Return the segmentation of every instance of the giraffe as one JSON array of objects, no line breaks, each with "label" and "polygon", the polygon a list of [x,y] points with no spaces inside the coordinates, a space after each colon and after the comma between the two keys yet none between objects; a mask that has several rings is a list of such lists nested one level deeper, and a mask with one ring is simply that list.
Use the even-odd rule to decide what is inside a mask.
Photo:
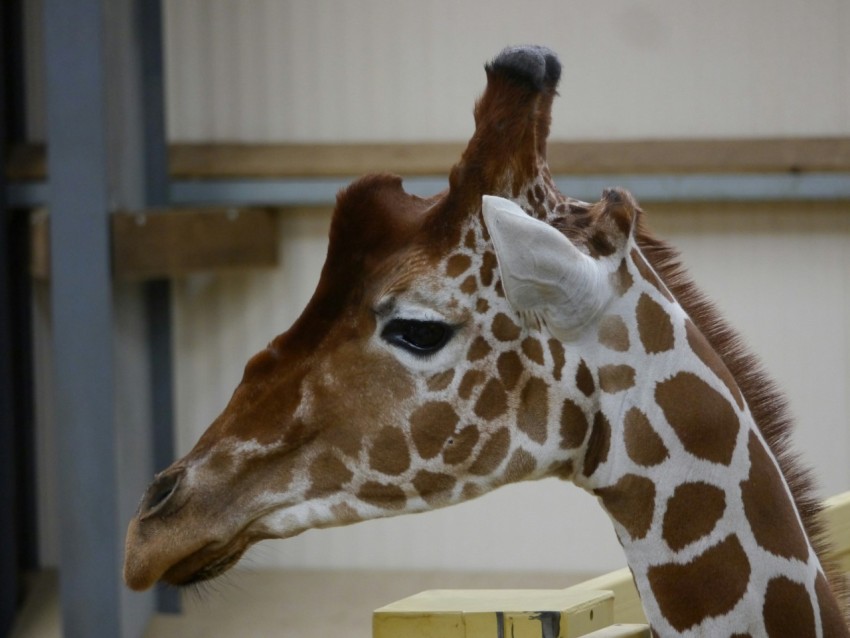
[{"label": "giraffe", "polygon": [[339,193],[331,228],[327,257],[316,292],[296,323],[250,360],[229,403],[188,454],[154,478],[127,532],[124,578],[131,589],[143,590],[160,580],[180,586],[214,578],[233,566],[250,545],[262,539],[291,537],[306,530],[437,508],[469,500],[507,483],[556,475],[592,493],[611,518],[655,636],[849,636],[839,584],[819,559],[822,549],[810,479],[788,451],[788,420],[780,397],[723,321],[689,281],[673,248],[649,234],[636,201],[623,189],[608,189],[593,205],[566,197],[556,190],[546,163],[546,145],[561,67],[556,54],[540,46],[507,48],[486,66],[487,85],[474,110],[476,129],[444,192],[426,199],[406,194],[399,177],[383,174],[363,177]]}]

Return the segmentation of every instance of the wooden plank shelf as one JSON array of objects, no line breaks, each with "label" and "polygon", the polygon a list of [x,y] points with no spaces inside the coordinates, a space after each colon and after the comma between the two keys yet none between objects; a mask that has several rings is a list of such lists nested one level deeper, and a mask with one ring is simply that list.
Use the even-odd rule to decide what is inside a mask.
[{"label": "wooden plank shelf", "polygon": [[[270,208],[222,208],[182,209],[178,208],[135,212],[118,212],[111,215],[112,266],[113,278],[136,281],[174,277],[220,269],[272,267],[277,264],[277,234],[275,230],[275,211]],[[50,268],[49,214],[36,214],[32,220],[30,273],[37,279],[49,279]]]},{"label": "wooden plank shelf", "polygon": [[[850,137],[813,138],[707,139],[549,142],[548,159],[553,175],[629,174],[760,173],[850,172]],[[358,176],[366,173],[387,171],[409,176],[445,175],[458,160],[465,146],[462,142],[302,144],[276,143],[257,144],[215,142],[211,143],[172,143],[169,147],[170,173],[173,179],[275,179],[291,177],[313,177]],[[38,181],[46,178],[45,147],[36,145],[14,147],[6,159],[6,173],[9,181]]]}]

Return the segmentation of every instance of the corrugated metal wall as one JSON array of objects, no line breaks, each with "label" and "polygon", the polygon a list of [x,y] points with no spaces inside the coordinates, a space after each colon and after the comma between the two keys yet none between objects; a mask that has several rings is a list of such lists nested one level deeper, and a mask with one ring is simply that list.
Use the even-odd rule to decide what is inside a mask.
[{"label": "corrugated metal wall", "polygon": [[[553,137],[563,139],[850,135],[850,5],[844,0],[767,0],[699,2],[668,0],[413,1],[409,0],[165,0],[168,73],[168,127],[172,140],[331,141],[466,140],[472,131],[472,102],[484,87],[483,63],[507,44],[538,41],[559,51],[564,65],[560,100],[556,103]],[[649,212],[652,226],[683,249],[694,276],[740,328],[786,390],[802,423],[798,438],[828,492],[850,488],[850,407],[850,212],[845,204],[821,208],[732,206],[713,211],[691,206]],[[610,524],[592,499],[571,486],[549,481],[505,488],[478,501],[444,511],[309,533],[294,540],[262,544],[247,563],[314,567],[607,570],[624,564]],[[195,276],[175,284],[178,449],[185,453],[228,400],[248,357],[295,319],[312,292],[324,257],[329,211],[304,209],[285,214],[280,223],[281,266],[273,271]],[[32,138],[40,138],[38,73],[31,84]]]}]

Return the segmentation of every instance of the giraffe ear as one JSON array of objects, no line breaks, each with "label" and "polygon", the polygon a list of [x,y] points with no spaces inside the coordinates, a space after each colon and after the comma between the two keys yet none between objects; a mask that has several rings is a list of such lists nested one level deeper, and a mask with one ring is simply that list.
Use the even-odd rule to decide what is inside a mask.
[{"label": "giraffe ear", "polygon": [[484,195],[482,209],[485,222],[492,239],[506,296],[513,308],[530,324],[545,326],[557,339],[568,340],[576,338],[587,324],[604,309],[613,294],[604,262],[593,259],[582,252],[556,229],[527,215],[516,203],[503,198]]}]

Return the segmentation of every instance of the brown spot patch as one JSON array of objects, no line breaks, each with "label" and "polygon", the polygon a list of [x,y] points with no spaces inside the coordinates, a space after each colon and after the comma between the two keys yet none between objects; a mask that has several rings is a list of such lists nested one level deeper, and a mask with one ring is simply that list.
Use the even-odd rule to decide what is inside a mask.
[{"label": "brown spot patch", "polygon": [[652,268],[651,268],[642,255],[636,248],[633,248],[630,255],[641,277],[652,285],[670,301],[674,301],[666,286],[660,280]]},{"label": "brown spot patch", "polygon": [[462,500],[471,500],[481,495],[484,491],[481,487],[474,483],[470,482],[465,484],[462,490],[461,497]]},{"label": "brown spot patch", "polygon": [[476,240],[476,236],[474,230],[470,229],[465,235],[464,244],[467,248],[471,249],[475,248],[477,243]]},{"label": "brown spot patch", "polygon": [[593,475],[599,466],[607,460],[608,455],[610,448],[611,430],[609,421],[601,411],[596,413],[586,451],[584,461],[583,472],[585,476],[589,477]]},{"label": "brown spot patch", "polygon": [[819,573],[815,582],[815,589],[822,622],[824,636],[838,636],[847,631],[847,627],[843,615],[836,599],[831,590],[827,580],[823,573]]},{"label": "brown spot patch", "polygon": [[625,390],[634,386],[635,382],[635,372],[634,368],[628,365],[606,365],[599,368],[599,381],[601,389],[605,392],[610,393],[616,393]]},{"label": "brown spot patch", "polygon": [[472,263],[471,259],[468,255],[460,254],[455,254],[449,258],[446,264],[446,275],[451,278],[455,278],[460,276],[468,270]]},{"label": "brown spot patch", "polygon": [[787,494],[783,479],[767,450],[752,431],[749,436],[748,448],[751,465],[748,479],[741,483],[742,498],[746,515],[756,540],[764,549],[779,556],[807,561],[809,553],[808,544],[798,520],[793,504]]},{"label": "brown spot patch", "polygon": [[613,284],[616,291],[621,297],[630,289],[633,284],[633,278],[628,269],[628,265],[627,261],[624,257],[614,275],[614,279]]},{"label": "brown spot patch", "polygon": [[576,374],[576,384],[578,389],[586,396],[591,396],[595,390],[595,386],[592,374],[585,361],[582,359],[579,364]]},{"label": "brown spot patch", "polygon": [[471,369],[465,373],[458,388],[458,394],[462,399],[467,400],[469,399],[475,387],[484,382],[486,376],[483,371],[476,369]]},{"label": "brown spot patch", "polygon": [[495,317],[491,328],[493,336],[500,341],[506,342],[516,340],[520,334],[520,329],[508,316],[503,313],[499,313]]},{"label": "brown spot patch", "polygon": [[655,430],[644,413],[637,408],[633,407],[626,414],[624,418],[624,439],[628,456],[638,465],[649,466],[657,465],[668,458],[669,452],[660,436]]},{"label": "brown spot patch", "polygon": [[536,184],[534,187],[535,202],[539,204],[544,202],[545,195],[544,190],[540,184]]},{"label": "brown spot patch", "polygon": [[410,456],[406,439],[402,430],[396,427],[386,426],[380,430],[374,439],[369,451],[369,461],[372,469],[390,475],[399,475],[408,469],[410,465]]},{"label": "brown spot patch", "polygon": [[418,408],[411,416],[410,420],[412,437],[416,448],[421,458],[426,459],[435,457],[443,448],[446,441],[454,431],[459,419],[453,407],[445,402],[430,402]]},{"label": "brown spot patch", "polygon": [[406,505],[407,499],[402,489],[396,485],[390,484],[385,484],[373,481],[368,481],[363,484],[358,492],[357,497],[361,500],[378,507],[396,510],[402,509]]},{"label": "brown spot patch", "polygon": [[473,341],[467,354],[467,359],[472,362],[482,359],[489,354],[492,349],[491,347],[483,337],[477,336]]},{"label": "brown spot patch", "polygon": [[333,454],[328,452],[320,455],[311,463],[309,473],[312,484],[309,490],[304,497],[308,499],[324,496],[339,491],[353,476],[352,472]]},{"label": "brown spot patch", "polygon": [[569,399],[565,399],[562,407],[560,421],[560,432],[561,440],[560,447],[564,449],[573,449],[578,447],[584,442],[589,426],[588,420],[584,411],[575,403]]},{"label": "brown spot patch", "polygon": [[[763,612],[766,630],[770,638],[790,637],[799,638],[807,638],[816,636],[814,612],[808,592],[804,586],[785,577],[779,576],[768,583],[766,591]],[[824,633],[824,636],[847,634],[846,626],[840,634],[830,634]]]},{"label": "brown spot patch", "polygon": [[543,349],[541,344],[538,340],[528,337],[522,341],[521,348],[526,357],[532,361],[542,366],[544,362],[543,355]]},{"label": "brown spot patch", "polygon": [[460,287],[461,292],[467,295],[471,295],[478,289],[478,285],[475,276],[470,275],[463,281]]},{"label": "brown spot patch", "polygon": [[700,458],[713,462],[727,465],[731,462],[740,425],[738,418],[729,402],[703,380],[690,372],[681,372],[669,379],[658,383],[655,390],[655,397],[667,420],[688,452]]},{"label": "brown spot patch", "polygon": [[608,235],[606,232],[600,229],[595,232],[589,239],[589,243],[588,247],[592,257],[608,257],[616,251],[616,245]]},{"label": "brown spot patch", "polygon": [[356,522],[362,520],[362,517],[352,506],[347,503],[338,503],[330,507],[335,520],[341,524]]},{"label": "brown spot patch", "polygon": [[663,521],[663,536],[668,545],[673,551],[677,551],[710,533],[722,517],[726,507],[725,493],[718,487],[702,482],[692,482],[679,485],[667,503],[667,507]]},{"label": "brown spot patch", "polygon": [[646,575],[661,612],[675,630],[682,632],[710,617],[723,615],[732,610],[746,592],[751,572],[751,565],[736,535],[731,535],[685,564],[666,564],[650,567]]},{"label": "brown spot patch", "polygon": [[534,472],[537,464],[535,459],[529,452],[521,448],[514,452],[509,460],[505,470],[505,480],[508,482],[520,481],[526,478]]},{"label": "brown spot patch", "polygon": [[469,457],[478,441],[479,437],[478,428],[470,425],[463,428],[459,432],[448,438],[442,456],[443,460],[448,464],[458,464],[464,461]]},{"label": "brown spot patch", "polygon": [[431,472],[426,470],[420,470],[413,479],[413,485],[421,497],[428,503],[433,505],[445,500],[447,493],[452,490],[456,482],[455,478],[447,474]]},{"label": "brown spot patch", "polygon": [[667,312],[655,301],[644,292],[639,299],[637,306],[637,316],[639,336],[646,352],[650,354],[668,351],[674,347],[674,335],[672,322]]},{"label": "brown spot patch", "polygon": [[429,391],[435,392],[443,390],[449,386],[454,377],[454,369],[450,369],[440,373],[436,374],[430,377],[427,381],[427,386]]},{"label": "brown spot patch", "polygon": [[546,383],[541,379],[534,377],[528,379],[522,390],[517,415],[517,423],[519,428],[528,435],[531,440],[541,444],[545,442],[547,437],[548,409],[548,388]]},{"label": "brown spot patch", "polygon": [[490,251],[488,251],[483,254],[482,263],[480,270],[480,274],[481,282],[484,287],[488,287],[493,284],[494,276],[494,272],[498,264],[497,259],[494,253]]},{"label": "brown spot patch", "polygon": [[628,329],[622,318],[618,315],[606,315],[600,322],[598,337],[600,344],[612,350],[619,352],[623,352],[628,351],[630,344]]},{"label": "brown spot patch", "polygon": [[506,389],[509,391],[513,389],[518,381],[522,372],[523,366],[519,355],[513,351],[508,351],[500,355],[497,361],[497,368],[500,377]]},{"label": "brown spot patch", "polygon": [[568,459],[553,468],[551,475],[562,480],[572,480],[574,476],[574,464],[572,459]]},{"label": "brown spot patch", "polygon": [[487,440],[477,458],[469,469],[470,473],[480,476],[491,474],[501,463],[507,454],[510,444],[510,434],[507,428],[500,428]]},{"label": "brown spot patch", "polygon": [[553,376],[556,381],[560,381],[563,368],[565,364],[565,353],[563,345],[561,342],[553,338],[548,340],[548,344],[553,361]]},{"label": "brown spot patch", "polygon": [[476,415],[485,420],[492,420],[504,414],[507,408],[507,396],[503,385],[500,379],[496,378],[490,378],[483,389],[475,405],[474,410]]},{"label": "brown spot patch", "polygon": [[627,474],[611,486],[594,490],[595,494],[600,497],[606,510],[619,524],[623,526],[633,540],[641,539],[645,536],[651,527],[655,505],[655,485],[650,479],[632,474]]},{"label": "brown spot patch", "polygon": [[476,303],[476,311],[481,314],[486,313],[489,309],[489,302],[484,298],[479,298]]},{"label": "brown spot patch", "polygon": [[686,320],[686,331],[688,343],[692,350],[697,356],[726,386],[735,400],[739,408],[743,410],[744,406],[743,397],[735,379],[718,354],[712,349],[707,340],[697,327],[690,320]]}]

